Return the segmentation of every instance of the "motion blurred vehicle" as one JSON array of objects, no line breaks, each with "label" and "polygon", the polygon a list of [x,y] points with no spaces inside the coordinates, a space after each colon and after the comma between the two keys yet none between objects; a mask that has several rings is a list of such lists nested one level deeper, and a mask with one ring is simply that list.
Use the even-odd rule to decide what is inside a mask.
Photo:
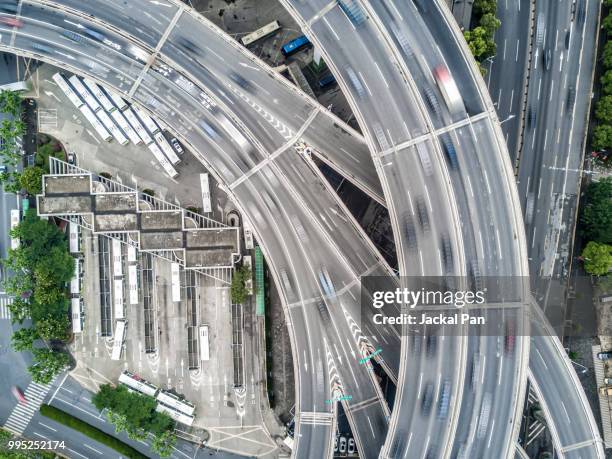
[{"label": "motion blurred vehicle", "polygon": [[422,415],[427,416],[431,411],[432,403],[433,405],[434,386],[432,382],[428,382],[425,387],[421,404],[421,411]]},{"label": "motion blurred vehicle", "polygon": [[451,384],[449,380],[445,380],[443,384],[440,393],[438,405],[437,417],[440,419],[445,419],[448,415],[451,388]]},{"label": "motion blurred vehicle", "polygon": [[416,200],[416,207],[418,220],[421,227],[424,232],[430,231],[430,222],[425,201],[425,200],[422,196],[418,196]]},{"label": "motion blurred vehicle", "polygon": [[433,70],[433,74],[439,88],[448,107],[451,114],[457,113],[464,110],[463,100],[454,79],[446,66],[440,65]]},{"label": "motion blurred vehicle", "polygon": [[28,402],[23,393],[17,386],[12,386],[11,391],[13,395],[17,400],[20,403],[24,404]]},{"label": "motion blurred vehicle", "polygon": [[14,27],[22,27],[24,22],[16,18],[8,17],[0,17],[0,23],[1,23]]}]

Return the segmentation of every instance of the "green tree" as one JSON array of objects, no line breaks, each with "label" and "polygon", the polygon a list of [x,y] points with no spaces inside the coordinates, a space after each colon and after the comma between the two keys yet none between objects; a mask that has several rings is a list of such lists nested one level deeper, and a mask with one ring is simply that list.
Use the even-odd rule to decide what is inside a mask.
[{"label": "green tree", "polygon": [[595,114],[598,120],[602,121],[609,124],[612,124],[612,95],[608,95],[601,98],[598,102],[596,107]]},{"label": "green tree", "polygon": [[0,111],[4,113],[8,113],[16,117],[21,114],[21,109],[22,97],[20,92],[16,91],[2,90],[4,91],[0,91]]},{"label": "green tree", "polygon": [[172,453],[173,448],[176,443],[176,437],[172,431],[167,431],[159,435],[155,436],[151,445],[151,450],[155,453],[162,457],[169,457]]},{"label": "green tree", "polygon": [[234,272],[230,289],[232,302],[235,304],[242,304],[246,299],[248,292],[246,286],[246,282],[252,275],[250,270],[245,266],[243,266]]},{"label": "green tree", "polygon": [[65,353],[45,348],[35,348],[33,351],[33,363],[28,369],[32,377],[33,381],[39,384],[47,384],[51,382],[55,376],[62,372],[70,363],[70,357]]},{"label": "green tree", "polygon": [[612,177],[608,177],[596,182],[592,182],[585,191],[585,204],[583,207],[580,221],[582,233],[586,239],[597,242],[607,244],[612,244]]},{"label": "green tree", "polygon": [[64,341],[68,339],[69,335],[68,331],[69,323],[67,316],[63,315],[59,317],[48,317],[40,319],[36,322],[36,329],[41,338],[48,341],[51,340],[57,340]]},{"label": "green tree", "polygon": [[473,4],[474,13],[478,16],[488,14],[495,14],[497,5],[497,0],[475,0]]},{"label": "green tree", "polygon": [[31,306],[29,301],[20,297],[16,297],[10,305],[8,306],[11,313],[11,319],[13,323],[22,323],[27,317],[31,315]]},{"label": "green tree", "polygon": [[586,272],[590,274],[599,276],[608,274],[608,273],[612,268],[612,246],[591,241],[587,245],[583,251],[582,256],[584,260],[584,267]]},{"label": "green tree", "polygon": [[28,350],[32,350],[34,341],[40,338],[35,328],[22,328],[15,331],[11,339],[11,343],[13,348],[16,352],[19,352]]},{"label": "green tree", "polygon": [[603,64],[606,69],[612,69],[612,41],[608,41],[604,46],[604,48],[602,54],[602,60]]},{"label": "green tree", "polygon": [[485,13],[481,18],[478,25],[482,27],[486,30],[492,40],[492,38],[496,31],[501,25],[501,21],[496,17],[494,13]]},{"label": "green tree", "polygon": [[592,147],[596,150],[603,150],[607,149],[612,148],[612,126],[606,124],[602,124],[596,126],[593,131]]},{"label": "green tree", "polygon": [[483,27],[476,27],[472,30],[464,32],[464,36],[472,53],[477,60],[481,60],[490,50],[489,41],[489,37],[486,31]]},{"label": "green tree", "polygon": [[608,35],[612,35],[612,15],[607,15],[602,22],[602,26],[605,31],[606,31]]},{"label": "green tree", "polygon": [[606,95],[612,95],[612,70],[608,70],[601,76],[600,81],[602,92]]},{"label": "green tree", "polygon": [[39,167],[35,166],[26,168],[20,176],[19,181],[20,186],[30,195],[34,195],[42,193],[42,178],[44,173],[45,175],[45,170]]}]

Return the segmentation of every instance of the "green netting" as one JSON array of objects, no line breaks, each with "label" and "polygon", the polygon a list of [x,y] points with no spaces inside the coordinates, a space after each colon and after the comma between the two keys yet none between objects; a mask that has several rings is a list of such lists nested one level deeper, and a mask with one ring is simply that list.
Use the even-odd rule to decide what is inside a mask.
[{"label": "green netting", "polygon": [[259,246],[255,247],[255,269],[256,291],[256,315],[263,316],[265,312],[265,303],[264,280],[264,276],[263,255]]}]

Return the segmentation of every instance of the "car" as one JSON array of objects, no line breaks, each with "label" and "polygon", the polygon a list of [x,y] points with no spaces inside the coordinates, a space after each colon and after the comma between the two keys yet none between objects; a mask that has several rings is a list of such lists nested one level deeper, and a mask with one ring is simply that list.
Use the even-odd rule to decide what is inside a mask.
[{"label": "car", "polygon": [[338,444],[338,437],[337,434],[334,438],[334,452],[338,452],[339,445]]},{"label": "car", "polygon": [[174,137],[173,136],[170,140],[170,142],[173,147],[178,154],[183,154],[184,152],[184,150],[182,146],[178,140]]},{"label": "car", "polygon": [[16,18],[8,17],[0,17],[0,23],[1,23],[14,27],[18,27],[18,28],[23,26],[23,21],[20,20]]},{"label": "car", "polygon": [[347,450],[347,441],[346,437],[342,436],[339,439],[339,445],[338,450],[340,454],[345,454]]},{"label": "car", "polygon": [[235,72],[230,72],[229,76],[236,84],[244,89],[248,89],[251,88],[251,83],[239,74]]},{"label": "car", "polygon": [[41,43],[35,42],[31,45],[33,49],[47,53],[52,53],[53,50],[48,46]]},{"label": "car", "polygon": [[348,446],[347,451],[349,455],[351,455],[355,454],[356,450],[355,440],[353,438],[349,438],[348,441]]},{"label": "car", "polygon": [[405,231],[406,243],[408,249],[412,250],[416,249],[418,244],[417,241],[417,235],[414,223],[411,216],[407,212],[404,216],[404,227]]},{"label": "car", "polygon": [[28,402],[23,393],[17,386],[12,386],[11,391],[13,395],[17,400],[20,403],[25,404]]},{"label": "car", "polygon": [[428,106],[433,113],[437,116],[439,116],[440,110],[440,106],[437,98],[433,90],[430,87],[426,86],[424,88],[425,100]]},{"label": "car", "polygon": [[444,419],[448,416],[450,396],[451,394],[451,384],[449,380],[445,380],[440,391],[437,415],[438,419]]},{"label": "car", "polygon": [[550,70],[552,58],[552,53],[550,49],[547,49],[543,54],[543,61],[545,68],[545,70]]},{"label": "car", "polygon": [[459,166],[457,157],[457,153],[453,143],[450,137],[445,136],[442,140],[443,145],[446,156],[452,169],[457,170]]},{"label": "car", "polygon": [[514,322],[512,320],[508,320],[506,323],[505,347],[506,354],[513,353],[515,345],[515,339],[516,341],[515,335],[516,331]]},{"label": "car", "polygon": [[527,124],[528,128],[533,128],[535,125],[537,121],[537,112],[535,108],[531,106],[530,106],[527,111]]},{"label": "car", "polygon": [[425,387],[421,404],[421,414],[424,416],[428,416],[431,411],[433,401],[434,391],[434,387],[433,382],[428,382]]},{"label": "car", "polygon": [[600,352],[597,354],[597,358],[600,360],[607,360],[612,359],[612,351],[609,351],[605,352]]},{"label": "car", "polygon": [[72,165],[75,165],[76,163],[76,154],[73,152],[69,152],[67,156],[67,162]]},{"label": "car", "polygon": [[424,232],[428,232],[430,229],[430,222],[427,210],[427,206],[425,200],[421,195],[416,198],[416,206],[417,216],[419,223],[421,227]]},{"label": "car", "polygon": [[565,107],[567,112],[571,112],[573,109],[575,103],[576,95],[576,91],[574,86],[570,85],[568,88],[567,93],[566,107]]},{"label": "car", "polygon": [[446,272],[452,272],[454,268],[454,260],[452,248],[450,238],[447,233],[441,236],[441,243],[442,261]]},{"label": "car", "polygon": [[428,357],[431,357],[435,355],[437,350],[437,336],[433,335],[427,335],[426,344],[426,353]]}]

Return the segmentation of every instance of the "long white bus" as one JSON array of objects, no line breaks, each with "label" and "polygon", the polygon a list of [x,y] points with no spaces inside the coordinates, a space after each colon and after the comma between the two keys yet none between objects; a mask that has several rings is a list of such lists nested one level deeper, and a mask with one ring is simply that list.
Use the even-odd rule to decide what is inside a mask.
[{"label": "long white bus", "polygon": [[89,78],[86,77],[82,79],[84,84],[98,101],[106,112],[110,113],[117,109],[109,98],[104,92],[104,91],[99,85]]},{"label": "long white bus", "polygon": [[177,263],[171,263],[171,281],[172,281],[171,285],[172,301],[177,302],[181,301],[181,295],[180,272],[180,265]]},{"label": "long white bus", "polygon": [[170,144],[166,139],[161,131],[154,135],[155,140],[161,148],[161,149],[172,165],[176,165],[181,161]]},{"label": "long white bus", "polygon": [[199,340],[200,356],[200,360],[204,361],[208,361],[210,359],[209,344],[209,330],[208,325],[203,325],[199,327]]},{"label": "long white bus", "polygon": [[69,249],[71,254],[75,254],[80,252],[80,229],[79,225],[73,222],[69,222]]},{"label": "long white bus", "polygon": [[139,117],[142,121],[149,132],[153,135],[160,131],[160,129],[156,122],[143,110],[138,107],[133,107]]},{"label": "long white bus", "polygon": [[81,299],[78,297],[72,297],[71,300],[71,311],[72,329],[73,333],[82,333],[82,324],[81,303]]},{"label": "long white bus", "polygon": [[156,412],[161,412],[167,414],[174,420],[185,425],[190,426],[193,424],[194,418],[193,416],[189,416],[182,413],[172,408],[167,406],[162,403],[158,403],[156,407]]},{"label": "long white bus", "polygon": [[203,213],[208,213],[212,212],[212,208],[210,190],[209,177],[208,173],[201,173],[200,176],[201,189],[203,208]]},{"label": "long white bus", "polygon": [[138,286],[137,267],[134,265],[128,265],[128,275],[129,297],[129,304],[131,305],[138,304]]},{"label": "long white bus", "polygon": [[99,111],[101,109],[101,105],[97,100],[82,83],[79,78],[75,74],[68,79],[70,83],[76,91],[85,101],[94,113]]},{"label": "long white bus", "polygon": [[133,390],[152,397],[155,397],[159,389],[159,388],[145,380],[134,374],[126,370],[120,374],[119,378],[119,382],[127,386]]},{"label": "long white bus", "polygon": [[113,297],[114,307],[115,319],[125,319],[124,303],[123,284],[123,279],[113,279],[113,290],[114,294]]},{"label": "long white bus", "polygon": [[128,245],[127,255],[127,259],[129,263],[136,262],[137,260],[136,251],[136,247],[135,247],[132,245]]},{"label": "long white bus", "polygon": [[159,392],[156,397],[156,401],[181,412],[189,416],[193,416],[195,410],[195,406],[191,403],[183,399],[181,399],[175,395],[162,389]]},{"label": "long white bus", "polygon": [[113,239],[112,242],[113,270],[113,276],[118,277],[123,276],[122,263],[122,245],[120,241],[116,239]]},{"label": "long white bus", "polygon": [[75,106],[75,107],[80,108],[85,103],[81,99],[73,90],[68,84],[64,76],[59,73],[55,73],[52,78],[68,98]]},{"label": "long white bus", "polygon": [[100,119],[106,128],[112,135],[119,144],[124,145],[129,144],[129,141],[121,131],[111,119],[105,111],[99,111],[98,115]]},{"label": "long white bus", "polygon": [[139,144],[143,142],[140,137],[127,121],[123,114],[118,110],[114,110],[116,111],[111,112],[111,116],[116,122],[123,131],[134,144]]},{"label": "long white bus", "polygon": [[243,45],[246,46],[275,32],[280,29],[280,25],[277,20],[270,23],[258,29],[253,32],[246,35],[240,39]]},{"label": "long white bus", "polygon": [[[18,209],[12,209],[10,213],[10,226],[11,230],[15,228],[19,224],[20,220],[20,213]],[[20,244],[19,238],[15,238],[11,237],[11,248],[14,250],[18,248]]]},{"label": "long white bus", "polygon": [[153,142],[153,140],[148,133],[132,109],[132,108],[128,107],[123,113],[132,127],[138,134],[142,141],[147,145]]},{"label": "long white bus", "polygon": [[81,261],[79,258],[75,258],[74,273],[70,283],[70,291],[71,295],[80,295],[80,279]]},{"label": "long white bus", "polygon": [[[109,141],[112,139],[112,135],[109,132],[87,105],[83,104],[79,108],[83,114],[94,128],[96,131],[104,141]],[[100,114],[104,114],[108,117],[105,112],[101,111]]]},{"label": "long white bus", "polygon": [[124,342],[125,338],[126,326],[126,321],[122,320],[117,320],[115,329],[114,336],[113,346],[111,354],[111,360],[119,360],[121,357]]},{"label": "long white bus", "polygon": [[159,148],[155,143],[150,143],[148,147],[162,167],[168,175],[172,178],[179,176],[177,172],[167,159]]},{"label": "long white bus", "polygon": [[122,111],[128,107],[128,105],[126,101],[120,96],[117,93],[110,91],[108,93],[115,105]]}]

